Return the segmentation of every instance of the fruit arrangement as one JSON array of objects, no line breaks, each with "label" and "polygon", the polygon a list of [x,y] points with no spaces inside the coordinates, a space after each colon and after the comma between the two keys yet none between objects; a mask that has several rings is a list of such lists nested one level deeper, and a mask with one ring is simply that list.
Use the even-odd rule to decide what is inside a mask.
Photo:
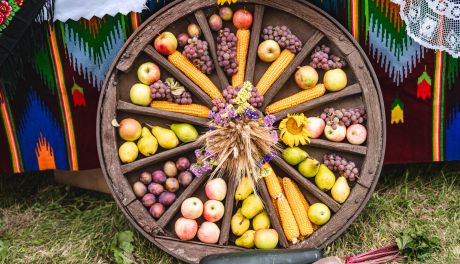
[{"label": "fruit arrangement", "polygon": [[[320,23],[304,23],[301,16],[292,19],[288,8],[304,6],[297,1],[279,1],[283,11],[248,1],[236,5],[210,6],[207,1],[185,1],[174,2],[189,14],[183,18],[180,12],[172,12],[146,27],[133,40],[129,40],[107,82],[112,86],[103,88],[102,123],[119,117],[120,128],[110,131],[101,126],[101,156],[108,175],[124,210],[150,240],[185,261],[198,262],[208,249],[232,251],[239,247],[247,249],[301,248],[329,243],[348,221],[354,210],[366,202],[373,185],[371,177],[377,172],[382,134],[380,115],[373,109],[379,102],[368,75],[368,66],[360,57],[360,52],[348,46],[353,43],[346,36],[339,42],[337,36],[331,37],[328,30],[314,29]],[[122,162],[110,158],[114,145]],[[189,163],[177,160],[186,154]],[[141,174],[148,167],[158,169]]]},{"label": "fruit arrangement", "polygon": [[151,173],[149,172],[142,172],[137,180],[133,185],[133,192],[140,200],[144,206],[148,209],[150,213],[155,219],[159,219],[164,214],[165,210],[175,202],[177,198],[177,194],[181,188],[187,188],[193,180],[194,176],[189,170],[191,164],[189,159],[185,157],[181,157],[176,160],[176,162],[170,161],[165,162],[162,170],[156,170]]},{"label": "fruit arrangement", "polygon": [[[216,222],[220,221],[224,215],[225,211],[225,208],[222,202],[226,196],[227,190],[226,182],[221,178],[216,178],[207,182],[205,186],[205,192],[208,200],[203,203],[203,201],[196,197],[191,197],[184,200],[181,205],[181,217],[176,220],[174,228],[176,236],[182,240],[191,240],[197,237],[199,241],[210,244],[214,244],[218,242],[220,234],[220,229]],[[199,226],[197,220],[202,217],[205,221]]]}]

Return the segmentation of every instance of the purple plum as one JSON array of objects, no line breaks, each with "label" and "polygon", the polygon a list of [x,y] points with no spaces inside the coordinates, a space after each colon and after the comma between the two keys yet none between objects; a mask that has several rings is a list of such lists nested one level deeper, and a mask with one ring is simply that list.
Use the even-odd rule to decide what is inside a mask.
[{"label": "purple plum", "polygon": [[165,206],[169,206],[173,204],[174,203],[176,199],[176,195],[174,193],[168,192],[163,192],[159,197],[159,202]]},{"label": "purple plum", "polygon": [[179,183],[177,179],[175,178],[168,178],[166,181],[165,186],[167,191],[175,193],[173,192],[175,192],[179,190]]},{"label": "purple plum", "polygon": [[144,172],[140,175],[139,180],[139,181],[145,184],[146,185],[150,184],[152,181],[152,174],[148,172]]},{"label": "purple plum", "polygon": [[159,203],[156,203],[152,205],[149,210],[152,216],[157,219],[161,217],[165,211],[165,208],[163,204]]},{"label": "purple plum", "polygon": [[176,166],[179,171],[185,171],[190,168],[190,162],[188,158],[184,157],[180,157],[176,162]]},{"label": "purple plum", "polygon": [[155,202],[156,204],[156,199],[155,195],[154,195],[150,193],[149,193],[145,195],[144,195],[142,199],[142,204],[147,207],[149,207],[153,205]]},{"label": "purple plum", "polygon": [[152,176],[153,182],[163,184],[165,183],[167,177],[166,177],[165,173],[161,170],[157,170],[152,173]]},{"label": "purple plum", "polygon": [[192,181],[193,180],[193,176],[191,172],[187,171],[183,171],[185,172],[181,172],[178,177],[179,184],[183,187],[187,187]]},{"label": "purple plum", "polygon": [[158,183],[152,183],[148,185],[148,191],[153,194],[156,195],[160,195],[164,190],[164,189],[163,185],[162,185]]}]

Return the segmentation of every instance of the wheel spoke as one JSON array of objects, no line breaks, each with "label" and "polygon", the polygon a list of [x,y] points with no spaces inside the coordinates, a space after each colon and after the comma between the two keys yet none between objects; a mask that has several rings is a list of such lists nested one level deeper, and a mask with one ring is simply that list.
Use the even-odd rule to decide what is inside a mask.
[{"label": "wheel spoke", "polygon": [[309,38],[308,42],[304,45],[302,49],[296,56],[292,62],[280,77],[270,88],[264,96],[264,103],[262,106],[262,110],[271,102],[273,98],[285,84],[292,76],[297,69],[314,48],[320,42],[325,35],[319,31],[315,31],[311,38]]},{"label": "wheel spoke", "polygon": [[136,221],[142,228],[144,230],[150,234],[155,235],[164,233],[163,229],[160,227],[158,225],[150,214],[138,199],[137,199],[127,206],[127,209]]},{"label": "wheel spoke", "polygon": [[345,97],[354,95],[362,93],[361,86],[358,84],[354,84],[345,88],[341,91],[337,92],[329,93],[313,100],[306,102],[280,112],[274,114],[277,121],[281,120],[288,114],[305,112],[306,111],[313,109],[322,105],[336,101]]},{"label": "wheel spoke", "polygon": [[194,141],[194,142],[186,144],[182,146],[169,150],[164,151],[153,155],[121,166],[122,173],[125,174],[145,167],[156,163],[161,162],[181,154],[187,152],[191,151],[200,147],[201,143],[200,141]]},{"label": "wheel spoke", "polygon": [[273,161],[276,166],[277,166],[290,176],[294,180],[302,187],[304,188],[312,194],[318,199],[327,205],[333,212],[337,212],[340,208],[342,206],[335,201],[327,194],[319,189],[315,184],[311,182],[303,176],[293,167],[287,163],[279,157],[275,157]]},{"label": "wheel spoke", "polygon": [[260,39],[260,34],[262,29],[262,25],[265,8],[263,5],[255,5],[253,24],[251,31],[251,36],[249,49],[248,53],[246,70],[245,77],[246,80],[254,84],[254,76],[257,59],[257,52]]},{"label": "wheel spoke", "polygon": [[120,100],[119,100],[117,104],[117,110],[125,112],[150,116],[162,118],[179,122],[184,122],[196,125],[207,126],[210,120],[203,118],[188,115],[184,114],[166,111],[161,110],[151,107],[145,107],[139,106]]},{"label": "wheel spoke", "polygon": [[197,189],[201,186],[208,177],[206,176],[202,176],[200,177],[195,177],[195,178],[189,186],[185,189],[183,193],[179,195],[177,199],[166,211],[157,222],[158,226],[162,228],[166,228],[165,227],[174,217],[180,208],[184,200],[190,197],[194,194]]},{"label": "wheel spoke", "polygon": [[289,243],[287,240],[282,227],[280,221],[277,216],[276,212],[266,185],[264,180],[259,178],[258,183],[258,189],[263,200],[269,215],[271,223],[273,227],[277,232],[279,236],[279,241],[280,245],[284,248],[288,248],[289,247]]},{"label": "wheel spoke", "polygon": [[332,142],[327,140],[319,139],[311,139],[309,146],[322,148],[324,149],[335,150],[343,152],[353,153],[355,154],[366,155],[367,151],[367,147],[366,146],[354,145],[346,143]]},{"label": "wheel spoke", "polygon": [[234,197],[237,186],[237,182],[235,177],[233,177],[229,176],[228,182],[227,195],[225,203],[225,213],[222,222],[221,231],[219,241],[219,245],[226,245],[228,244],[230,229],[230,225],[234,207],[235,201]]},{"label": "wheel spoke", "polygon": [[212,99],[199,87],[172,64],[164,57],[155,50],[152,46],[148,45],[143,51],[148,55],[157,63],[162,67],[166,69],[172,75],[191,92],[201,100],[206,106],[211,107],[212,105]]},{"label": "wheel spoke", "polygon": [[202,30],[203,34],[205,38],[208,43],[209,48],[216,70],[218,76],[220,81],[221,89],[222,89],[226,88],[229,84],[228,78],[220,66],[219,67],[218,61],[215,41],[207,20],[206,16],[202,10],[199,10],[195,12],[195,16],[199,25]]}]

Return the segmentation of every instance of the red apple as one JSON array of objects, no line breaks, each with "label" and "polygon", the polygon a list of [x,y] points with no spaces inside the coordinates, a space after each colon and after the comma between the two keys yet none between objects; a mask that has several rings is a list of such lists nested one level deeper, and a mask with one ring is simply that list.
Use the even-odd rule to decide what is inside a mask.
[{"label": "red apple", "polygon": [[190,240],[194,238],[196,234],[198,229],[198,225],[196,221],[182,217],[175,222],[175,232],[179,239],[184,240]]},{"label": "red apple", "polygon": [[181,210],[182,216],[188,219],[196,219],[200,217],[202,215],[203,211],[203,204],[201,200],[199,198],[195,197],[190,197],[183,201],[182,205],[181,206]]},{"label": "red apple", "polygon": [[220,235],[220,230],[218,226],[214,223],[210,222],[205,222],[203,223],[202,223],[198,231],[197,235],[199,240],[204,243],[214,244],[217,243]]},{"label": "red apple", "polygon": [[276,41],[272,40],[265,40],[259,45],[258,50],[258,55],[261,60],[265,62],[272,62],[276,60],[280,55],[281,51],[279,44]]},{"label": "red apple", "polygon": [[212,222],[216,222],[220,220],[223,217],[225,208],[222,202],[215,200],[209,200],[205,202],[204,206],[203,217],[204,217],[206,221]]},{"label": "red apple", "polygon": [[143,64],[138,68],[137,75],[139,79],[143,84],[150,85],[159,80],[160,78],[160,69],[155,63],[149,62]]},{"label": "red apple", "polygon": [[188,33],[181,33],[178,37],[178,42],[180,47],[185,47],[183,46],[187,45],[189,38],[190,40],[190,35],[189,37]]},{"label": "red apple", "polygon": [[309,66],[302,66],[304,67],[299,67],[296,73],[295,74],[295,81],[299,88],[304,89],[310,89],[314,87],[318,82],[319,77],[317,72],[313,67]]},{"label": "red apple", "polygon": [[364,143],[366,141],[367,137],[367,131],[366,127],[360,124],[354,124],[350,126],[347,129],[346,137],[349,143],[356,145],[360,145]]},{"label": "red apple", "polygon": [[170,32],[164,32],[161,34],[155,39],[154,44],[155,49],[160,53],[164,55],[169,55],[176,51],[177,50],[178,42],[174,34]]},{"label": "red apple", "polygon": [[197,24],[193,23],[188,25],[187,31],[191,38],[196,37],[200,37],[201,33],[201,29]]},{"label": "red apple", "polygon": [[322,134],[325,128],[325,121],[322,119],[318,117],[310,117],[308,118],[309,122],[307,128],[310,134],[310,137],[315,139],[320,137]]},{"label": "red apple", "polygon": [[253,17],[252,13],[244,9],[240,9],[235,12],[233,18],[233,23],[237,29],[249,29],[251,26],[253,22]]},{"label": "red apple", "polygon": [[119,126],[118,131],[121,138],[126,141],[134,141],[138,139],[141,135],[142,127],[140,123],[136,120],[131,118],[127,118],[122,120],[119,124]]},{"label": "red apple", "polygon": [[341,142],[345,139],[346,135],[346,127],[343,125],[337,125],[337,128],[334,130],[331,125],[327,125],[324,130],[324,133],[327,139],[334,142]]},{"label": "red apple", "polygon": [[219,31],[222,27],[223,23],[222,19],[219,15],[215,14],[213,14],[209,19],[209,24],[211,29],[215,31]]},{"label": "red apple", "polygon": [[221,201],[225,198],[227,191],[227,185],[225,181],[221,178],[215,178],[215,179],[208,181],[205,187],[205,192],[208,199],[213,200]]}]

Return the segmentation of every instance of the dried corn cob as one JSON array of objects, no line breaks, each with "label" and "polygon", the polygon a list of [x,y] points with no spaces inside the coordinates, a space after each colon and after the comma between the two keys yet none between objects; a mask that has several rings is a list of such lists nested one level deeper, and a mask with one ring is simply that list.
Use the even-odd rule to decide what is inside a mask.
[{"label": "dried corn cob", "polygon": [[271,198],[272,203],[275,210],[276,215],[279,220],[280,218],[280,216],[276,200],[275,198]]},{"label": "dried corn cob", "polygon": [[301,198],[301,202],[304,208],[307,213],[309,209],[309,205],[303,194],[297,184],[294,183],[294,187],[296,191]]},{"label": "dried corn cob", "polygon": [[288,202],[286,198],[281,193],[281,196],[276,199],[277,203],[277,207],[279,211],[281,224],[283,228],[283,230],[287,239],[288,240],[295,244],[299,241],[300,233],[295,219],[292,211]]},{"label": "dried corn cob", "polygon": [[168,56],[168,60],[180,70],[191,80],[213,99],[218,98],[224,99],[221,93],[219,90],[207,76],[194,66],[192,62],[185,57],[182,53],[176,51]]},{"label": "dried corn cob", "polygon": [[283,192],[283,191],[280,183],[276,175],[271,167],[268,163],[267,163],[262,166],[262,168],[266,169],[270,169],[270,173],[268,175],[264,177],[270,196],[275,199],[284,193]]},{"label": "dried corn cob", "polygon": [[290,179],[285,177],[283,180],[283,188],[287,199],[295,218],[298,227],[300,232],[301,236],[306,237],[310,236],[313,232],[313,228],[304,205],[301,199],[305,200],[303,194],[299,193],[295,186],[297,185]]},{"label": "dried corn cob", "polygon": [[295,57],[295,54],[288,50],[289,49],[284,49],[281,53],[277,60],[273,62],[264,74],[256,86],[261,95],[265,95],[265,94],[286,69]]},{"label": "dried corn cob", "polygon": [[238,72],[234,75],[232,77],[232,87],[236,87],[241,84],[245,81],[245,73],[246,69],[247,55],[249,47],[250,35],[250,30],[246,29],[238,29],[236,35],[238,40],[237,45],[237,54],[236,59],[238,63]]},{"label": "dried corn cob", "polygon": [[300,104],[319,97],[323,95],[326,91],[323,84],[317,84],[314,88],[302,91],[278,101],[268,106],[265,111],[267,114],[271,114],[275,113],[291,108]]},{"label": "dried corn cob", "polygon": [[208,116],[210,109],[205,106],[197,104],[182,105],[166,101],[152,101],[151,106],[151,107],[156,108],[162,110],[173,112],[180,113],[193,116],[205,118],[208,118]]}]

